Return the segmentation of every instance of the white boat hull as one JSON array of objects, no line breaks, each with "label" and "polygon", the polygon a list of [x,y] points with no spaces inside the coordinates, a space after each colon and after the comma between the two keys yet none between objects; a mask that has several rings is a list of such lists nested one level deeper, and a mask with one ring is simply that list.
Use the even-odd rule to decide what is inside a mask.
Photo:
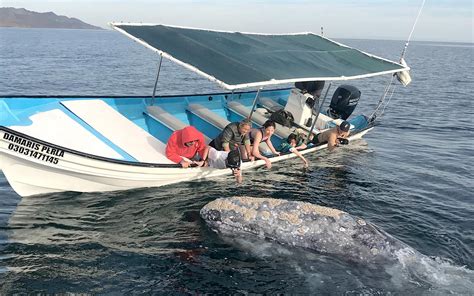
[{"label": "white boat hull", "polygon": [[[11,186],[20,196],[28,196],[66,191],[89,192],[97,192],[127,190],[136,188],[155,187],[186,181],[197,180],[207,178],[212,178],[224,175],[231,175],[231,171],[227,169],[199,168],[159,167],[149,164],[126,162],[118,162],[111,159],[90,156],[58,148],[39,141],[30,140],[13,142],[5,135],[6,131],[0,130],[0,167]],[[254,168],[266,164],[261,160],[250,162],[246,162],[241,165],[243,170]],[[292,153],[282,156],[271,158],[271,162],[276,162],[296,156]],[[328,145],[323,145],[300,151],[305,154],[326,148]],[[369,128],[350,137],[351,140],[359,139],[372,128]]]}]

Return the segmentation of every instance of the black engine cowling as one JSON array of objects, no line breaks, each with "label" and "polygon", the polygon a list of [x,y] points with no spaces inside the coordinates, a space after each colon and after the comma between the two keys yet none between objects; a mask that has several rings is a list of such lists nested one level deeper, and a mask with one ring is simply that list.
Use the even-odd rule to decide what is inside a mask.
[{"label": "black engine cowling", "polygon": [[333,95],[329,108],[327,111],[327,115],[335,119],[341,119],[346,120],[352,113],[356,107],[361,96],[361,92],[356,87],[349,85],[340,85],[336,90]]}]

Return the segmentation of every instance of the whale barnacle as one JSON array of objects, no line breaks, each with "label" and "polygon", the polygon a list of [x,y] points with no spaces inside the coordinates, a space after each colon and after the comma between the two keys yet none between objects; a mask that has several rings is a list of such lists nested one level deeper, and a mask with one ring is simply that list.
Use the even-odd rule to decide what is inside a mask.
[{"label": "whale barnacle", "polygon": [[208,220],[213,221],[221,221],[221,213],[217,210],[209,210],[206,215]]}]

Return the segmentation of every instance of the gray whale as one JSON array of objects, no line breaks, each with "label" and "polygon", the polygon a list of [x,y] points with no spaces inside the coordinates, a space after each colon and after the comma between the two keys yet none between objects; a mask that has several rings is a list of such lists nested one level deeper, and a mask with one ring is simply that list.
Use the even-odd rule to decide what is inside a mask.
[{"label": "gray whale", "polygon": [[341,255],[348,259],[367,262],[382,259],[397,259],[396,252],[402,250],[406,253],[418,254],[417,251],[361,218],[351,215],[346,212],[305,202],[281,200],[282,199],[244,197],[218,198],[201,208],[200,214],[213,231],[227,235],[234,236],[250,235],[272,240],[282,244],[300,247],[323,253]]}]

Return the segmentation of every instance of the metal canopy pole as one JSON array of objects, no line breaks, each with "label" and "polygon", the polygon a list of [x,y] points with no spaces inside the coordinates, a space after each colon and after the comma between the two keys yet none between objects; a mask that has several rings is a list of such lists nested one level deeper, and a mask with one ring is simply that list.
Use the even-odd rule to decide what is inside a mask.
[{"label": "metal canopy pole", "polygon": [[261,88],[263,87],[259,88],[255,97],[251,111],[249,116],[248,118],[250,121],[252,116],[257,103],[258,99],[260,93],[263,88]]},{"label": "metal canopy pole", "polygon": [[328,87],[325,94],[321,104],[318,107],[317,113],[307,137],[306,136],[305,143],[307,143],[313,130],[315,126],[320,113],[320,111],[323,106],[330,88],[331,88],[332,82],[328,85]]},{"label": "metal canopy pole", "polygon": [[162,61],[163,57],[162,58],[162,53],[160,53],[160,59],[159,61],[158,70],[154,86],[154,88],[152,96],[152,101],[151,105],[154,105],[156,89],[157,89],[157,85],[160,73]]}]

